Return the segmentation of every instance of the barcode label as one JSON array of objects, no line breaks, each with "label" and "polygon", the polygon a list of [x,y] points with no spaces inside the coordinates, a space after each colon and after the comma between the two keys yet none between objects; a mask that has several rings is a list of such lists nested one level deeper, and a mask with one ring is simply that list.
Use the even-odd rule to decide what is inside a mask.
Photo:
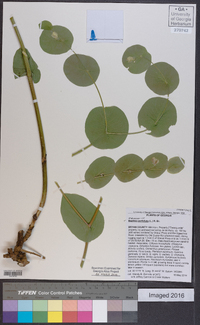
[{"label": "barcode label", "polygon": [[4,276],[14,277],[21,276],[22,276],[22,270],[4,270]]}]

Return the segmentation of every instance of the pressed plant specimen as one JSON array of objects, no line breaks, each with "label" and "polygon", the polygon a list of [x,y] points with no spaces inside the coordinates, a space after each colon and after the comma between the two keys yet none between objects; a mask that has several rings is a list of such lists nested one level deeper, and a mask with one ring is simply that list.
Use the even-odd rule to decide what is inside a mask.
[{"label": "pressed plant specimen", "polygon": [[97,189],[101,188],[108,184],[115,175],[121,182],[129,182],[135,179],[144,171],[147,177],[152,178],[156,178],[160,176],[167,170],[169,173],[174,174],[179,173],[183,169],[185,165],[185,161],[180,157],[174,157],[168,160],[167,156],[161,153],[156,152],[143,159],[137,155],[133,154],[128,154],[122,157],[115,163],[115,161],[109,157],[104,156],[97,159],[91,163],[89,167],[85,173],[85,180],[78,182],[78,184],[84,181],[89,184],[91,188]]},{"label": "pressed plant specimen", "polygon": [[61,214],[64,222],[73,234],[80,240],[85,241],[85,246],[82,258],[80,265],[81,269],[83,266],[85,261],[88,248],[88,244],[95,239],[100,236],[104,228],[104,218],[102,214],[99,210],[102,202],[102,197],[100,197],[98,205],[96,207],[88,200],[84,197],[76,194],[72,194],[64,193],[57,182],[55,182],[57,186],[60,190],[63,196],[61,203]]},{"label": "pressed plant specimen", "polygon": [[[70,82],[80,87],[95,86],[102,106],[93,108],[88,115],[85,122],[85,132],[89,141],[88,145],[72,154],[73,156],[92,146],[101,149],[113,149],[118,147],[126,140],[127,136],[146,132],[155,137],[161,137],[169,133],[169,127],[176,124],[177,118],[176,109],[169,99],[169,95],[179,86],[179,73],[170,65],[164,62],[152,63],[151,56],[142,45],[133,45],[126,50],[122,58],[123,65],[130,73],[137,74],[145,72],[145,83],[156,95],[168,97],[154,97],[146,101],[138,113],[138,121],[139,127],[143,126],[145,129],[134,132],[129,132],[129,122],[124,112],[116,106],[105,107],[97,82],[100,72],[99,64],[92,57],[77,53],[72,49],[73,35],[67,28],[60,26],[53,26],[49,21],[43,21],[39,27],[43,29],[40,39],[40,46],[47,53],[57,55],[70,51],[74,53],[65,60],[63,67],[64,73]],[[130,154],[121,158],[115,163],[113,159],[106,157],[99,158],[91,164],[85,174],[85,181],[93,188],[100,188],[106,185],[114,175],[122,182],[128,182],[136,178],[144,171],[148,177],[155,178],[159,176],[166,170],[171,173],[177,173],[183,169],[185,162],[180,156],[169,159],[162,153],[153,153],[144,160],[135,154]],[[43,184],[41,200],[38,208],[25,234],[23,230],[19,230],[17,242],[14,248],[8,248],[8,253],[4,254],[4,258],[10,258],[17,262],[21,267],[28,264],[26,253],[36,254],[23,249],[23,245],[31,235],[36,222],[46,202],[47,188],[47,157],[44,136],[37,98],[35,93],[34,84],[40,80],[40,72],[29,52],[24,45],[13,17],[11,21],[20,44],[20,49],[16,51],[13,63],[13,70],[16,78],[27,75],[35,110],[41,146],[41,157]],[[101,197],[97,208],[85,198],[75,194],[64,193],[56,182],[63,196],[61,203],[61,214],[64,222],[73,234],[79,239],[85,242],[85,246],[81,266],[83,268],[89,242],[95,239],[102,233],[104,226],[104,218],[100,211]]]},{"label": "pressed plant specimen", "polygon": [[40,72],[36,64],[32,58],[29,52],[25,47],[20,34],[17,26],[13,17],[10,18],[10,19],[14,29],[20,45],[20,49],[16,53],[14,57],[13,64],[13,71],[15,75],[15,78],[21,77],[26,75],[27,77],[31,93],[37,121],[40,141],[41,149],[42,181],[43,179],[42,192],[41,199],[37,210],[32,217],[32,220],[28,228],[25,232],[25,234],[23,230],[19,230],[16,244],[14,248],[8,248],[8,253],[3,255],[4,258],[10,258],[14,261],[16,261],[18,265],[23,267],[30,263],[27,258],[27,253],[33,254],[42,257],[42,256],[33,252],[28,251],[23,248],[24,243],[29,239],[35,226],[35,224],[43,209],[46,201],[47,191],[47,156],[44,135],[40,114],[38,102],[35,91],[34,84],[40,80]]},{"label": "pressed plant specimen", "polygon": [[129,123],[125,114],[119,107],[115,106],[105,107],[101,94],[96,82],[100,72],[99,66],[95,59],[89,56],[75,53],[72,47],[73,40],[73,35],[67,28],[60,26],[53,26],[49,21],[44,21],[39,25],[43,31],[40,37],[40,45],[43,50],[50,54],[60,54],[65,53],[70,50],[74,53],[65,60],[63,67],[64,73],[69,80],[76,85],[84,87],[94,85],[100,98],[101,106],[93,108],[88,115],[85,122],[85,133],[90,142],[88,145],[72,154],[73,156],[92,146],[101,149],[111,149],[119,147],[125,140],[127,136],[150,131],[149,134],[155,137],[161,137],[169,133],[169,127],[176,124],[177,118],[176,109],[169,99],[169,94],[173,92],[178,86],[179,82],[179,75],[175,68],[169,64],[164,62],[153,63],[151,59],[151,55],[147,52],[146,48],[138,44],[127,48],[123,55],[122,60],[123,65],[131,74],[139,74],[145,72],[145,84],[155,93],[162,96],[167,95],[167,98],[159,97],[151,98],[145,102],[138,114],[138,124],[145,129],[134,132],[129,132]]}]

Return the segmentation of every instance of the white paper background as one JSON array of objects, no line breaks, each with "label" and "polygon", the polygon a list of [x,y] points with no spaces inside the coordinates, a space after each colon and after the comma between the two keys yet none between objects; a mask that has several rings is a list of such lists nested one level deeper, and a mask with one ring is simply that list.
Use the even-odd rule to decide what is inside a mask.
[{"label": "white paper background", "polygon": [[[12,71],[13,56],[19,47],[18,41],[9,18],[14,16],[25,45],[38,65],[42,75],[41,80],[35,87],[39,103],[45,136],[48,158],[48,174],[49,178],[47,202],[30,239],[24,248],[37,251],[46,256],[46,261],[30,255],[31,263],[23,269],[23,278],[74,279],[97,280],[92,274],[92,267],[121,267],[120,275],[123,280],[125,276],[125,261],[126,207],[167,208],[192,208],[193,186],[194,97],[195,55],[195,30],[190,34],[172,34],[168,24],[168,5],[127,4],[33,3],[8,2],[4,4],[3,19],[2,97],[1,193],[1,221],[0,236],[1,254],[6,253],[7,247],[13,247],[16,241],[18,230],[27,228],[39,203],[41,192],[41,176],[40,147],[34,109],[26,77],[15,80]],[[156,138],[143,134],[128,137],[122,146],[113,150],[100,150],[93,147],[72,158],[71,154],[89,143],[84,131],[85,120],[91,109],[101,105],[95,86],[85,87],[78,87],[68,81],[63,72],[63,65],[70,52],[60,55],[50,55],[42,51],[39,45],[40,30],[37,25],[43,20],[48,20],[53,24],[67,27],[74,36],[73,50],[77,53],[88,55],[95,58],[100,67],[100,74],[97,83],[106,106],[117,106],[122,109],[128,118],[130,132],[139,130],[137,119],[138,112],[146,100],[156,96],[145,84],[144,74],[134,75],[128,72],[121,63],[123,53],[130,45],[139,44],[146,47],[147,51],[151,53],[153,62],[164,61],[175,67],[180,76],[180,83],[177,89],[170,95],[170,99],[177,109],[178,120],[176,126],[171,127],[168,135],[160,138]],[[97,158],[105,155],[116,160],[129,153],[135,153],[144,159],[154,152],[161,152],[169,157],[180,156],[186,160],[186,168],[178,175],[172,175],[167,172],[157,179],[148,179],[144,173],[132,182],[122,183],[115,176],[108,185],[98,190],[94,190],[85,183],[80,185],[76,184],[84,175],[89,165]],[[104,197],[101,210],[105,218],[105,228],[101,236],[89,244],[87,259],[82,270],[79,266],[85,244],[72,235],[62,220],[60,212],[61,194],[53,182],[58,181],[65,192],[78,194],[84,196],[96,205],[100,196]],[[86,14],[87,10],[124,10],[124,43],[86,43]],[[17,264],[2,257],[0,260],[2,277],[4,270],[19,270]]]},{"label": "white paper background", "polygon": [[122,42],[123,40],[123,33],[124,29],[123,18],[123,11],[117,10],[88,10],[87,13],[87,28],[86,32],[87,36],[87,41],[90,41],[94,42],[93,38],[91,41],[91,31],[93,30],[95,34],[95,38],[96,38],[95,42]]}]

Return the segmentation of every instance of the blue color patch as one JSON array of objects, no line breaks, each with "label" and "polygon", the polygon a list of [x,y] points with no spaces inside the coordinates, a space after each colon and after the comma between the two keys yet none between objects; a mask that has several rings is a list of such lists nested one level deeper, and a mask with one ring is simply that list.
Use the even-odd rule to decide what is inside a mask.
[{"label": "blue color patch", "polygon": [[18,311],[32,311],[33,307],[32,309],[32,300],[18,300]]},{"label": "blue color patch", "polygon": [[33,313],[29,311],[30,312],[21,311],[23,312],[18,312],[18,323],[32,323],[33,321]]}]

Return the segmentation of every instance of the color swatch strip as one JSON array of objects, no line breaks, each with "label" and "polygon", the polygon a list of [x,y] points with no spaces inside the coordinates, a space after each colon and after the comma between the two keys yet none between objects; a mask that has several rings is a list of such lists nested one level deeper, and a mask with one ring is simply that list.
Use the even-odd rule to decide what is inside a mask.
[{"label": "color swatch strip", "polygon": [[137,300],[3,300],[3,323],[130,323],[136,323],[138,319],[138,313]]}]

